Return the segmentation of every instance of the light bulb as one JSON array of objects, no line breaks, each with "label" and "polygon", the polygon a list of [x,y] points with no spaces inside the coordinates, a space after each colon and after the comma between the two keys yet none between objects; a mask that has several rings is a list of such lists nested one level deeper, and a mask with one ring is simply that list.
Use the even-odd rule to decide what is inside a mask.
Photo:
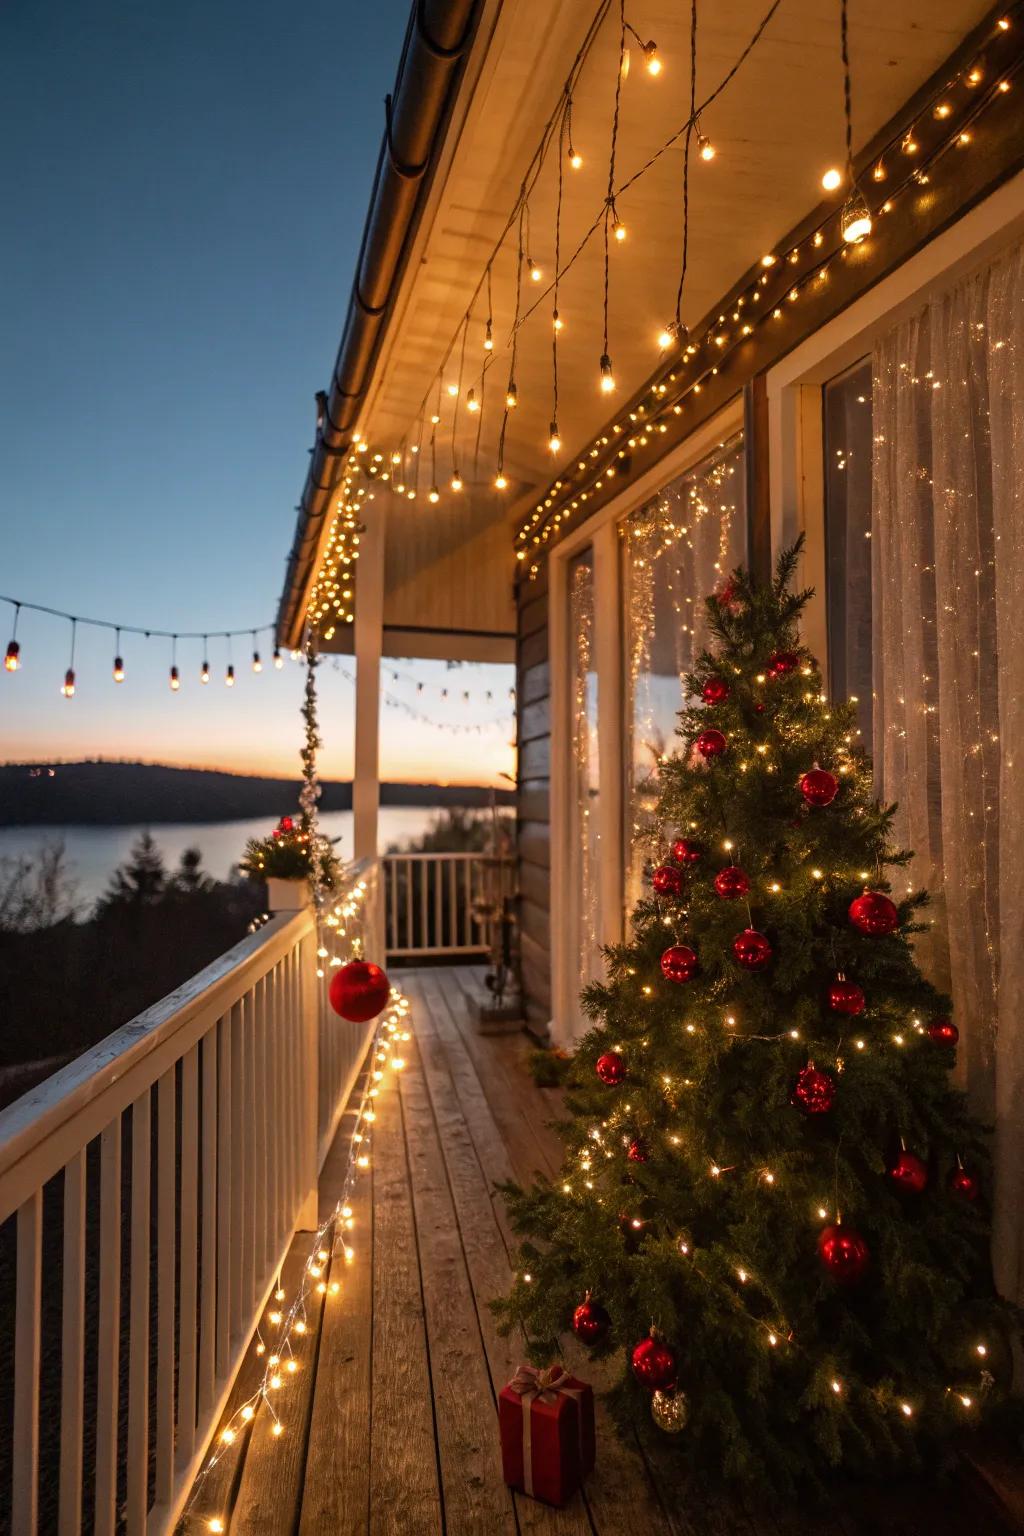
[{"label": "light bulb", "polygon": [[603,393],[611,393],[616,388],[610,356],[606,353],[601,355],[600,364],[600,388]]},{"label": "light bulb", "polygon": [[656,77],[662,72],[662,63],[657,54],[657,46],[653,40],[649,40],[642,48],[645,60],[645,65],[648,72],[652,77]]},{"label": "light bulb", "polygon": [[233,687],[235,682],[235,673],[233,665],[229,664],[226,670],[225,683],[227,687]]},{"label": "light bulb", "polygon": [[279,648],[275,647],[273,654],[273,664],[276,669],[280,670],[283,666],[283,658]]},{"label": "light bulb", "polygon": [[613,231],[615,239],[621,243],[626,239],[626,228],[624,224],[616,220]]},{"label": "light bulb", "polygon": [[507,479],[502,471],[499,471],[495,478],[494,484],[496,489],[501,490],[506,489],[508,483]]},{"label": "light bulb", "polygon": [[63,696],[70,698],[74,696],[75,692],[75,670],[69,667],[65,673],[64,682],[61,689]]},{"label": "light bulb", "polygon": [[123,660],[120,656],[116,656],[114,660],[113,669],[113,678],[115,682],[119,684],[123,682],[125,677],[125,670]]},{"label": "light bulb", "polygon": [[435,505],[440,499],[440,494],[438,489],[436,486],[432,486],[428,494],[428,500]]},{"label": "light bulb", "polygon": [[673,344],[674,336],[674,328],[670,326],[666,326],[658,333],[657,343],[660,350],[666,350]]},{"label": "light bulb", "polygon": [[552,420],[550,424],[549,433],[549,450],[553,453],[557,453],[561,448],[561,441],[556,420]]},{"label": "light bulb", "polygon": [[849,244],[858,244],[871,233],[872,223],[870,212],[861,193],[855,188],[842,210],[841,223],[843,239]]},{"label": "light bulb", "polygon": [[716,150],[708,138],[698,131],[697,140],[700,157],[706,162],[710,162],[715,158]]},{"label": "light bulb", "polygon": [[254,651],[252,659],[252,669],[254,673],[260,673],[263,668],[262,660],[258,651]]},{"label": "light bulb", "polygon": [[200,675],[201,683],[208,684],[210,680],[210,671],[208,661],[204,660],[202,664],[201,673]]},{"label": "light bulb", "polygon": [[467,395],[466,404],[466,408],[469,412],[474,413],[478,412],[480,408],[479,402],[476,396],[474,388],[470,388]]},{"label": "light bulb", "polygon": [[4,665],[7,672],[12,673],[18,670],[20,666],[20,645],[16,640],[12,639],[8,645],[5,656]]},{"label": "light bulb", "polygon": [[505,401],[507,409],[512,409],[516,408],[518,401],[516,385],[514,381],[510,381],[506,394]]},{"label": "light bulb", "polygon": [[824,190],[829,191],[834,191],[841,185],[843,180],[841,172],[835,168],[830,168],[822,175],[821,184]]},{"label": "light bulb", "polygon": [[439,414],[435,412],[431,415],[430,420],[432,425],[436,425],[440,423],[441,418]]},{"label": "light bulb", "polygon": [[172,665],[169,676],[169,684],[171,691],[179,691],[180,687],[180,675],[177,665]]},{"label": "light bulb", "polygon": [[394,465],[400,465],[402,458],[401,453],[394,451],[391,455],[391,463]]},{"label": "light bulb", "polygon": [[527,263],[530,279],[535,282],[540,282],[542,275],[542,271],[534,262],[531,257],[527,257]]},{"label": "light bulb", "polygon": [[492,323],[489,318],[486,323],[484,346],[485,350],[489,351],[493,350],[493,344]]},{"label": "light bulb", "polygon": [[582,166],[583,162],[582,156],[577,152],[571,144],[568,146],[568,157],[571,168],[578,171]]},{"label": "light bulb", "polygon": [[459,474],[456,471],[452,476],[450,481],[451,489],[457,492],[462,490],[463,486],[463,482]]},{"label": "light bulb", "polygon": [[554,331],[559,332],[564,328],[564,323],[556,309],[553,313],[552,323]]},{"label": "light bulb", "polygon": [[447,385],[447,392],[449,396],[453,398],[458,396],[459,388],[457,383],[452,382]]}]

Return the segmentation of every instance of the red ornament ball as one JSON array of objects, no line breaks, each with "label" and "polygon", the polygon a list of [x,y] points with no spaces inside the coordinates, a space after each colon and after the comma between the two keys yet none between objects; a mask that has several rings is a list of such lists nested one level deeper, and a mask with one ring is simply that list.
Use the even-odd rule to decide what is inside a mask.
[{"label": "red ornament ball", "polygon": [[836,776],[824,769],[814,768],[805,773],[800,780],[799,787],[805,802],[811,807],[825,807],[832,803],[839,791],[839,782]]},{"label": "red ornament ball", "polygon": [[695,742],[696,750],[706,760],[712,760],[724,754],[727,749],[727,739],[722,731],[715,728],[710,728],[700,733]]},{"label": "red ornament ball", "polygon": [[915,1154],[903,1148],[887,1171],[889,1177],[898,1188],[916,1194],[923,1192],[928,1182],[928,1171],[925,1162]]},{"label": "red ornament ball", "polygon": [[608,1052],[601,1055],[595,1063],[595,1070],[601,1082],[608,1086],[614,1086],[619,1084],[626,1078],[626,1067],[623,1059],[617,1052]]},{"label": "red ornament ball", "polygon": [[731,690],[728,683],[722,678],[717,676],[710,676],[702,686],[701,694],[703,701],[711,707],[722,703],[730,697]]},{"label": "red ornament ball", "polygon": [[611,1319],[606,1309],[588,1296],[584,1302],[577,1306],[573,1314],[572,1323],[573,1332],[585,1344],[591,1345],[601,1342],[607,1334],[611,1325]]},{"label": "red ornament ball", "polygon": [[643,1163],[647,1161],[649,1156],[646,1144],[642,1138],[636,1137],[630,1141],[627,1151],[627,1156],[630,1161],[637,1163]]},{"label": "red ornament ball", "polygon": [[899,915],[896,906],[888,896],[881,892],[866,891],[860,896],[855,898],[849,906],[848,915],[851,923],[860,932],[868,936],[889,936],[899,929]]},{"label": "red ornament ball", "polygon": [[863,1238],[855,1229],[839,1224],[826,1226],[820,1234],[817,1245],[820,1261],[831,1277],[841,1284],[854,1284],[862,1278],[868,1266],[869,1258],[868,1246]]},{"label": "red ornament ball", "polygon": [[680,984],[691,981],[699,971],[699,961],[696,952],[690,947],[683,945],[674,945],[667,948],[662,954],[660,964],[663,976],[669,981]]},{"label": "red ornament ball", "polygon": [[664,864],[655,868],[652,875],[652,887],[656,894],[664,896],[678,896],[682,890],[682,873],[678,868],[672,865]]},{"label": "red ornament ball", "polygon": [[959,1039],[959,1029],[949,1018],[936,1018],[929,1023],[927,1031],[929,1037],[934,1043],[955,1046]]},{"label": "red ornament ball", "polygon": [[335,1012],[350,1022],[364,1023],[378,1015],[387,1004],[390,993],[390,984],[384,969],[371,962],[353,960],[336,971],[329,984],[329,1002]]},{"label": "red ornament ball", "polygon": [[750,879],[744,870],[737,866],[727,866],[717,873],[714,880],[714,888],[719,897],[726,900],[733,900],[743,897],[750,891]]},{"label": "red ornament ball", "polygon": [[730,580],[725,583],[713,595],[716,602],[723,607],[728,607],[736,601],[736,588],[734,583]]},{"label": "red ornament ball", "polygon": [[834,1104],[837,1088],[836,1082],[830,1074],[815,1067],[811,1060],[798,1074],[791,1095],[791,1104],[810,1116],[824,1114],[831,1110]]},{"label": "red ornament ball", "polygon": [[294,826],[293,817],[286,815],[281,817],[279,824],[280,829],[284,832],[289,832],[293,830]]},{"label": "red ornament ball", "polygon": [[773,952],[770,942],[762,933],[748,927],[734,938],[732,946],[733,955],[738,964],[747,970],[756,971],[764,970],[771,961]]},{"label": "red ornament ball", "polygon": [[696,864],[701,860],[704,851],[702,845],[695,841],[683,838],[674,841],[672,845],[672,855],[678,862],[686,864]]},{"label": "red ornament ball", "polygon": [[848,981],[844,975],[839,974],[829,987],[827,995],[828,1005],[831,1011],[852,1017],[861,1014],[864,1010],[866,1003],[865,995],[862,988],[855,983]]},{"label": "red ornament ball", "polygon": [[632,1352],[631,1363],[634,1374],[640,1383],[651,1391],[665,1391],[673,1387],[676,1379],[677,1367],[676,1357],[672,1349],[660,1339],[652,1334],[638,1343]]},{"label": "red ornament ball", "polygon": [[777,678],[787,675],[792,672],[798,667],[800,658],[797,653],[789,651],[775,651],[769,658],[767,665],[767,670],[770,676]]},{"label": "red ornament ball", "polygon": [[957,1164],[950,1175],[948,1183],[949,1193],[956,1198],[969,1202],[976,1201],[980,1193],[980,1184],[977,1178],[965,1168],[958,1158]]}]

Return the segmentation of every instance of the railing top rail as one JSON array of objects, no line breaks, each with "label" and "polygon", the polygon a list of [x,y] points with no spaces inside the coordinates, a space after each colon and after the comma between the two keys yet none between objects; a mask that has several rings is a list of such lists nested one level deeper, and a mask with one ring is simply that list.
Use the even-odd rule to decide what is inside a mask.
[{"label": "railing top rail", "polygon": [[381,861],[386,863],[401,861],[471,861],[496,864],[513,862],[514,854],[493,854],[482,851],[430,851],[426,852],[416,851],[397,851],[381,855]]},{"label": "railing top rail", "polygon": [[[146,1059],[159,1051],[163,1071],[167,1044],[200,1016],[216,1018],[225,1012],[313,926],[312,909],[294,914],[275,917],[137,1017],[119,1028],[0,1113],[0,1220],[4,1220],[12,1207],[10,1201],[20,1180],[10,1178],[11,1172],[45,1142],[57,1139],[67,1143],[68,1156],[81,1146],[81,1139],[73,1146],[68,1124],[124,1082],[127,1099],[143,1090]],[[123,1106],[110,1103],[111,1115]]]}]

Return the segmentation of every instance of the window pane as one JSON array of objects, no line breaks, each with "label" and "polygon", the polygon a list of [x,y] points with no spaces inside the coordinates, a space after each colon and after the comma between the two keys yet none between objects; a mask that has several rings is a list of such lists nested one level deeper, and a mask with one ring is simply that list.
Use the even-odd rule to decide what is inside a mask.
[{"label": "window pane", "polygon": [[872,721],[871,489],[872,477],[872,364],[867,357],[850,370],[829,382],[824,389],[824,436],[826,531],[826,584],[829,686],[833,699],[857,698],[862,741],[870,748]]},{"label": "window pane", "polygon": [[573,791],[570,804],[574,822],[570,846],[570,899],[575,909],[570,915],[578,965],[578,981],[581,986],[603,974],[600,946],[601,941],[599,815],[598,692],[594,640],[593,552],[589,549],[574,559],[569,569],[571,717]]},{"label": "window pane", "polygon": [[622,524],[625,664],[625,904],[628,912],[640,894],[643,866],[649,854],[646,838],[652,827],[660,757],[674,752],[677,715],[684,702],[684,679],[707,640],[704,600],[746,556],[745,470],[742,434],[737,434],[705,459],[675,479]]}]

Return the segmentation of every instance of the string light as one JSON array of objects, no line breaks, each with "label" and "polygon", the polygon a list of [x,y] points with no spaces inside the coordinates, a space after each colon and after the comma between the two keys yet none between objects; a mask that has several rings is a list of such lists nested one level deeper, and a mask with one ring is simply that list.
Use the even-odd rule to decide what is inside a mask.
[{"label": "string light", "polygon": [[76,680],[74,667],[77,621],[73,616],[70,620],[71,629],[69,665],[65,673],[64,680],[61,690],[62,695],[69,699],[74,697],[76,689]]},{"label": "string light", "polygon": [[609,394],[613,392],[616,386],[610,356],[605,352],[600,358],[600,388],[603,393]]},{"label": "string light", "polygon": [[279,647],[275,645],[272,657],[273,664],[276,670],[281,670],[285,664]]},{"label": "string light", "polygon": [[823,174],[821,178],[821,184],[824,190],[829,191],[833,191],[839,188],[843,182],[842,174],[837,168],[829,168]]},{"label": "string light", "polygon": [[235,683],[235,670],[233,664],[229,663],[226,668],[225,683],[228,688],[233,687]]}]

